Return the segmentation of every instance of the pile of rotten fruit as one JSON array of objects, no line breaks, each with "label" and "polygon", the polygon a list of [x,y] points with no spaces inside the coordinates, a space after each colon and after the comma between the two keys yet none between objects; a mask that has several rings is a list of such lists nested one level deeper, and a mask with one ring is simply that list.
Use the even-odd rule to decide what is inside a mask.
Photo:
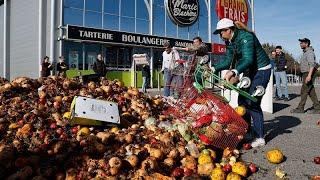
[{"label": "pile of rotten fruit", "polygon": [[[220,150],[213,147],[203,145],[200,141],[192,140],[186,141],[174,127],[174,120],[160,113],[165,109],[166,104],[159,98],[146,96],[137,89],[123,86],[122,82],[115,80],[111,81],[103,79],[98,83],[91,82],[83,85],[76,80],[54,77],[33,79],[22,77],[9,82],[0,78],[0,179],[94,179],[211,179],[241,179],[257,171],[257,166],[239,161],[240,152],[236,149],[228,149]],[[121,113],[121,124],[117,127],[89,127],[70,124],[70,107],[74,96],[83,96],[117,102]],[[275,155],[276,162],[281,162],[283,157],[281,153]]]}]

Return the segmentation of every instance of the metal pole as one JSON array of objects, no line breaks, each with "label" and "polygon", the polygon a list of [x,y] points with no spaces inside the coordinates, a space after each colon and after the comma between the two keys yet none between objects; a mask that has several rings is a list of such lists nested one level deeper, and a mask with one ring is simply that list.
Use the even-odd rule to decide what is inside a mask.
[{"label": "metal pole", "polygon": [[52,60],[52,64],[55,68],[55,0],[51,0],[51,4],[50,8],[51,6],[50,17],[50,29],[51,27],[50,34],[50,57]]},{"label": "metal pole", "polygon": [[64,29],[62,28],[63,26],[63,9],[64,5],[63,4],[64,0],[60,0],[60,10],[59,17],[60,15],[59,19],[60,33],[59,49],[59,56],[62,56],[63,52],[62,53],[63,45],[63,33]]},{"label": "metal pole", "polygon": [[252,22],[252,31],[255,31],[255,26],[254,13],[254,0],[251,0],[251,8]]},{"label": "metal pole", "polygon": [[38,30],[38,62],[39,60],[38,66],[39,71],[38,74],[39,72],[39,77],[41,77],[41,71],[42,67],[41,67],[43,55],[43,27],[42,29],[43,25],[43,0],[39,0],[39,7],[38,11],[39,15]]},{"label": "metal pole", "polygon": [[8,66],[9,68],[9,62],[10,64],[8,57],[8,53],[7,53],[9,49],[7,46],[8,36],[8,30],[7,32],[8,26],[8,20],[7,16],[8,10],[8,1],[6,0],[4,0],[4,11],[3,20],[4,24],[3,29],[3,77],[7,79],[10,79],[10,72]]}]

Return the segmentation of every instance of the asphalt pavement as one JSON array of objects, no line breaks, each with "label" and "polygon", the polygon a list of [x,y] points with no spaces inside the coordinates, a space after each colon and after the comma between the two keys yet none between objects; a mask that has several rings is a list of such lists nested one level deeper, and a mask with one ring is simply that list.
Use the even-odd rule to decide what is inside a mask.
[{"label": "asphalt pavement", "polygon": [[[290,113],[290,109],[296,108],[300,100],[300,86],[292,86],[288,88],[291,100],[287,102],[283,101],[273,101],[274,109],[274,114],[264,113],[266,138],[267,143],[266,146],[254,149],[243,151],[242,160],[249,163],[252,162],[256,164],[260,169],[256,174],[251,175],[248,179],[269,180],[278,178],[275,174],[276,169],[279,168],[286,173],[285,179],[301,180],[308,179],[315,175],[320,175],[320,165],[315,164],[313,161],[314,157],[320,156],[320,126],[316,125],[319,120],[320,122],[320,115],[308,114],[294,114]],[[268,162],[265,155],[266,151],[276,148],[281,150],[285,156],[285,160],[280,164],[275,165]],[[150,95],[162,94],[156,89],[152,89],[148,91]],[[312,103],[309,97],[305,109],[309,109],[312,108]],[[316,91],[318,95],[318,99],[320,99],[320,88],[317,86]]]}]

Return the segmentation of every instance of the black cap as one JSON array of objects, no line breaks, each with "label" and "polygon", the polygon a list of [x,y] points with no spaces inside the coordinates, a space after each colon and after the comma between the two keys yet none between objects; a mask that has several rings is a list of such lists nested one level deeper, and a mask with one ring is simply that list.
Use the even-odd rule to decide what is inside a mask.
[{"label": "black cap", "polygon": [[307,38],[303,38],[301,39],[297,39],[301,42],[305,42],[309,44],[310,44],[310,40]]}]

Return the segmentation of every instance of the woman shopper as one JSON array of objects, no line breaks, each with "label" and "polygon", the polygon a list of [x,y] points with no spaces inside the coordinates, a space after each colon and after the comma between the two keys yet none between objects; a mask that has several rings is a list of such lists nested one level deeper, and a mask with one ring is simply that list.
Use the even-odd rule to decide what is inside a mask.
[{"label": "woman shopper", "polygon": [[[241,73],[250,78],[252,82],[249,88],[245,89],[249,94],[253,94],[257,86],[262,86],[266,88],[270,78],[271,72],[271,66],[269,57],[263,49],[255,34],[247,29],[244,24],[238,22],[234,22],[230,19],[224,18],[217,23],[217,27],[214,34],[219,34],[222,39],[226,42],[226,53],[225,60],[217,64],[211,69],[216,72],[223,70],[228,70],[223,78],[233,85],[239,81],[239,76]],[[253,129],[256,139],[252,143],[252,147],[265,146],[264,133],[264,119],[261,107],[261,102],[262,96],[257,97],[258,101],[254,102],[247,99],[242,96],[238,96],[238,104],[244,106],[246,109],[246,113],[243,117],[249,124],[250,128],[252,119],[253,123]]]},{"label": "woman shopper", "polygon": [[46,77],[50,76],[52,68],[52,64],[50,63],[48,55],[47,57],[46,55],[43,59],[41,66],[42,68],[41,73],[41,77]]}]

